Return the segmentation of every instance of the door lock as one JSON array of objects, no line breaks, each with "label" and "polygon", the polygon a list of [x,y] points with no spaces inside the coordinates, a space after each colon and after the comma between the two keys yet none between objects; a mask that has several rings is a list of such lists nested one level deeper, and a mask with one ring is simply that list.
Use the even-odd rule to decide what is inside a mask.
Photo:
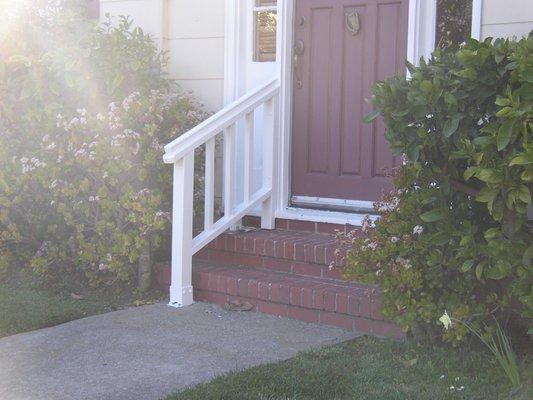
[{"label": "door lock", "polygon": [[294,48],[294,52],[296,56],[299,56],[304,54],[305,50],[305,45],[304,41],[300,39],[300,40],[297,41]]}]

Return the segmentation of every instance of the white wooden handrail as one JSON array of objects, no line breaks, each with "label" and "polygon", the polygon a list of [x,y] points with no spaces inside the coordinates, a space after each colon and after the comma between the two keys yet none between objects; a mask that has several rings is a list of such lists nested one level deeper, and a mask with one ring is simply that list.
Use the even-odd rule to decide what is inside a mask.
[{"label": "white wooden handrail", "polygon": [[[190,305],[193,301],[192,274],[192,256],[251,211],[261,204],[261,226],[265,229],[274,229],[276,196],[278,134],[277,102],[280,88],[279,81],[275,79],[250,92],[172,142],[165,146],[164,162],[174,164],[173,191],[171,283],[170,292],[170,305],[176,307]],[[193,238],[193,220],[194,166],[195,150],[205,144],[205,157],[204,230]],[[215,171],[215,152],[216,136],[220,133],[224,134],[224,180],[223,184],[224,214],[218,221],[214,221]],[[239,204],[235,204],[235,171],[236,135],[238,124],[240,120],[244,121],[244,138],[243,201]],[[253,192],[253,162],[255,123],[255,111],[262,107],[263,120],[261,125],[262,143],[262,180],[260,188]]]},{"label": "white wooden handrail", "polygon": [[266,100],[271,98],[278,94],[279,90],[279,79],[273,79],[272,81],[251,91],[239,99],[224,108],[192,129],[165,146],[165,152],[164,159],[165,163],[172,163],[186,154],[202,145],[217,134],[232,125],[246,114],[262,105]]}]

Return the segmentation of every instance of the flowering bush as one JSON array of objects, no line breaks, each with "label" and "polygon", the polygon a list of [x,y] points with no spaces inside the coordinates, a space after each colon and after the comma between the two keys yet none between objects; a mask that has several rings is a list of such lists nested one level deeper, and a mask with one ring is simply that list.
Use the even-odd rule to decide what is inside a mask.
[{"label": "flowering bush", "polygon": [[[174,89],[162,72],[166,61],[149,37],[137,29],[132,31],[129,20],[123,18],[117,27],[96,28],[73,10],[59,7],[43,13],[41,6],[18,9],[8,21],[20,36],[14,48],[1,47],[3,56],[0,60],[0,81],[3,89],[0,110],[0,272],[26,267],[39,276],[61,281],[68,275],[85,279],[92,285],[120,281],[135,282],[136,263],[141,253],[148,248],[157,249],[164,235],[168,235],[172,169],[162,163],[163,145],[200,122],[207,116],[188,95]],[[34,30],[43,31],[54,43],[53,49],[37,47]],[[66,43],[59,41],[61,32],[76,24],[79,35],[67,35]],[[32,20],[33,25],[15,23],[21,15]]]},{"label": "flowering bush", "polygon": [[[351,246],[347,259],[346,275],[351,278],[380,284],[383,290],[382,312],[407,331],[437,334],[435,322],[443,309],[454,310],[455,318],[467,321],[477,330],[482,317],[491,314],[501,317],[512,313],[514,318],[533,318],[533,235],[528,224],[527,210],[531,205],[531,192],[533,187],[533,37],[516,42],[504,40],[479,42],[471,40],[456,52],[435,52],[431,60],[417,68],[409,66],[412,79],[397,77],[375,85],[373,101],[387,124],[387,137],[395,153],[406,155],[406,163],[395,173],[395,190],[375,205],[381,216],[374,226],[367,220],[361,236],[344,238]],[[445,340],[460,341],[469,333],[463,325],[444,333]]]}]

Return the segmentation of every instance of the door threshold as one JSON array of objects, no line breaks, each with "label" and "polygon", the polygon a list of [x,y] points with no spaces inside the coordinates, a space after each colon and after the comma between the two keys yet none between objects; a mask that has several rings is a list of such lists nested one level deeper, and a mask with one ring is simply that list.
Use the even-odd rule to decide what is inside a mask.
[{"label": "door threshold", "polygon": [[277,218],[324,223],[344,225],[362,226],[364,219],[368,217],[373,221],[377,220],[379,216],[375,214],[365,213],[358,212],[358,213],[351,212],[333,211],[318,209],[314,209],[298,207],[288,207],[278,211],[276,215]]},{"label": "door threshold", "polygon": [[303,208],[343,212],[365,214],[375,214],[374,203],[370,201],[353,200],[305,196],[292,196],[291,200],[291,204],[299,208]]}]

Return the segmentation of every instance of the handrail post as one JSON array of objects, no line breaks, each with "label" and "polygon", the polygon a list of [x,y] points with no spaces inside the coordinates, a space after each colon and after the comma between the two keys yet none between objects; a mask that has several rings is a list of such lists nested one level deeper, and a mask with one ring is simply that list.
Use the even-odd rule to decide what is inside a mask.
[{"label": "handrail post", "polygon": [[224,216],[231,216],[234,208],[234,191],[235,163],[235,142],[236,128],[235,124],[233,124],[224,131],[224,152],[223,156],[224,172],[223,193],[224,199]]},{"label": "handrail post", "polygon": [[263,140],[263,187],[267,187],[271,188],[271,196],[262,203],[261,229],[275,229],[275,211],[277,187],[276,177],[277,165],[277,133],[275,115],[276,95],[264,103],[263,112],[264,123]]},{"label": "handrail post", "polygon": [[172,244],[171,280],[170,293],[170,306],[177,307],[187,306],[193,303],[192,270],[192,245],[193,223],[193,203],[194,181],[194,150],[174,163],[173,190]]}]

